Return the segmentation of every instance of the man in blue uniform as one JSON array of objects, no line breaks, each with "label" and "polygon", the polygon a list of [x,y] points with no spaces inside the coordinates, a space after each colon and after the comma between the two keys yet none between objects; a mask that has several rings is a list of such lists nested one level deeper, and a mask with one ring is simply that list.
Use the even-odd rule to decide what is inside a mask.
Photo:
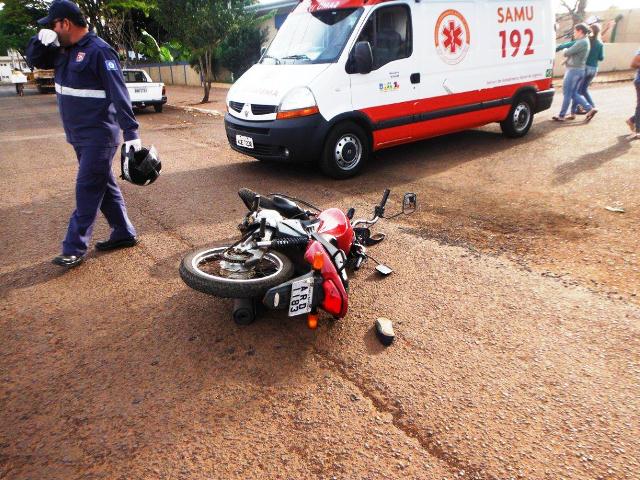
[{"label": "man in blue uniform", "polygon": [[37,23],[50,28],[41,30],[31,39],[27,48],[27,60],[31,66],[46,69],[55,68],[55,86],[58,104],[67,140],[73,146],[80,164],[76,181],[76,208],[71,217],[66,237],[62,244],[62,254],[55,257],[53,263],[66,267],[75,267],[84,260],[98,210],[104,214],[112,230],[110,239],[96,244],[97,250],[109,250],[137,245],[136,232],[127,215],[124,200],[111,168],[113,158],[120,143],[120,130],[123,130],[125,149],[139,151],[142,147],[138,134],[138,125],[133,113],[116,51],[93,32],[89,31],[86,21],[77,5],[69,0],[55,0],[50,6],[47,17],[40,19]]}]

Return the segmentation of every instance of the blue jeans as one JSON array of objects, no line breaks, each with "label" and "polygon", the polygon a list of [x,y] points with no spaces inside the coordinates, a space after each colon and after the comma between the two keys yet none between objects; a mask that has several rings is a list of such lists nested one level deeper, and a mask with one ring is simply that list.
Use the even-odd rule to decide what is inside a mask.
[{"label": "blue jeans", "polygon": [[[597,74],[597,67],[586,66],[585,70],[585,74],[582,80],[579,85],[578,89],[578,93],[593,107],[595,107],[595,104],[588,90],[588,88]],[[577,109],[577,105],[572,105],[572,113],[576,113]]]},{"label": "blue jeans", "polygon": [[563,100],[561,110],[559,116],[564,118],[572,101],[575,109],[580,104],[584,109],[588,111],[592,109],[591,105],[587,102],[585,98],[578,93],[578,87],[585,74],[585,69],[570,68],[566,70],[563,82]]},{"label": "blue jeans", "polygon": [[636,106],[635,113],[631,118],[630,116],[630,121],[635,124],[636,133],[640,133],[640,81],[636,80],[634,83],[636,91],[636,95],[637,101]]}]

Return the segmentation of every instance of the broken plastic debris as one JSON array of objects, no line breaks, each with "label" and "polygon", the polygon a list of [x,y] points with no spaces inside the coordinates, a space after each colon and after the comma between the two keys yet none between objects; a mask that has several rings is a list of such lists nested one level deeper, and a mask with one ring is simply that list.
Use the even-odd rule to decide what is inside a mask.
[{"label": "broken plastic debris", "polygon": [[621,213],[625,213],[625,212],[624,208],[616,206],[606,206],[605,209],[612,212]]},{"label": "broken plastic debris", "polygon": [[392,324],[391,320],[381,317],[376,320],[375,325],[376,329],[376,333],[380,341],[383,345],[388,346],[394,341],[395,335]]}]

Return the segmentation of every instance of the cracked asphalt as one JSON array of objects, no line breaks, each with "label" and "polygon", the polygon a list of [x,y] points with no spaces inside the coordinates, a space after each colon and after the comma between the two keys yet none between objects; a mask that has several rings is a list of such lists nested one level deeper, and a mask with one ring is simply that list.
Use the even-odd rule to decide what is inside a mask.
[{"label": "cracked asphalt", "polygon": [[[138,114],[143,142],[157,145],[163,162],[162,178],[148,189],[122,183],[129,213],[142,238],[139,247],[105,254],[92,250],[84,265],[67,272],[49,263],[59,249],[74,202],[75,155],[65,142],[53,95],[15,96],[10,87],[0,87],[0,389],[0,479],[197,479],[228,478],[331,479],[640,479],[640,313],[639,298],[640,142],[626,143],[624,119],[632,106],[632,85],[619,83],[593,89],[600,112],[590,124],[553,124],[560,97],[551,110],[538,115],[528,137],[516,141],[504,139],[495,125],[380,152],[359,178],[336,183],[307,168],[264,164],[235,153],[228,146],[221,118],[176,110]],[[245,209],[235,192],[243,186],[262,192],[285,191],[325,207],[356,207],[356,216],[368,216],[386,186],[393,190],[388,210],[393,211],[404,191],[417,191],[420,207],[416,214],[379,223],[388,238],[370,252],[395,270],[386,280],[377,277],[370,264],[352,276],[349,316],[337,322],[321,316],[319,329],[310,332],[303,322],[270,313],[248,327],[237,327],[230,318],[231,302],[191,291],[178,277],[179,260],[191,249],[232,238]],[[387,349],[374,338],[373,322],[379,315],[393,319],[398,339]],[[93,241],[109,236],[105,220],[98,219]],[[623,206],[625,213],[611,213],[606,206]]]}]

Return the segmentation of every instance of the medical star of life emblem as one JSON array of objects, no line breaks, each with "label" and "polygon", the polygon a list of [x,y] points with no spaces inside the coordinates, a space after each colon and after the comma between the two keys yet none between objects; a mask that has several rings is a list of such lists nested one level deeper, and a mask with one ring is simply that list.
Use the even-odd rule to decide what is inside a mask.
[{"label": "medical star of life emblem", "polygon": [[468,51],[470,44],[470,33],[468,23],[462,14],[456,10],[450,9],[443,12],[439,17],[436,23],[434,33],[435,44],[436,50],[441,59],[446,63],[452,65],[460,63],[465,57]]}]

